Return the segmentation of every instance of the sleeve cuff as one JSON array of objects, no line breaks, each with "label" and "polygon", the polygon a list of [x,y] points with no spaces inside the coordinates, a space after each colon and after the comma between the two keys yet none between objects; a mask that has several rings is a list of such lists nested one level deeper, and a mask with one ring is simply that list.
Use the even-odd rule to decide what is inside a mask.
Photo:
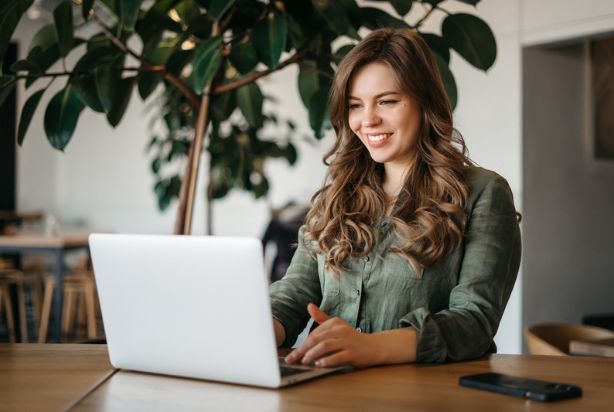
[{"label": "sleeve cuff", "polygon": [[447,357],[447,350],[446,343],[438,326],[432,315],[428,310],[421,308],[410,313],[400,320],[400,327],[414,327],[418,332],[418,343],[416,351],[416,363],[440,363],[445,361]]}]

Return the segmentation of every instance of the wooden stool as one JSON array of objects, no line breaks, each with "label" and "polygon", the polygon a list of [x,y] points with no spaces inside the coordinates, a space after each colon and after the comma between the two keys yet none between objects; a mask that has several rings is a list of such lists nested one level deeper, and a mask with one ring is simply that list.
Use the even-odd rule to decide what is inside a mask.
[{"label": "wooden stool", "polygon": [[[66,276],[63,278],[64,298],[62,312],[62,336],[64,341],[74,327],[75,313],[77,308],[77,320],[87,323],[87,338],[92,339],[97,337],[97,326],[95,286],[93,277],[91,272],[82,272]],[[38,343],[44,343],[47,337],[53,292],[56,285],[56,281],[54,277],[48,277],[45,282],[42,312],[38,338]],[[79,305],[80,301],[85,304]],[[78,300],[79,296],[83,299]]]},{"label": "wooden stool", "polygon": [[15,270],[0,270],[0,313],[1,315],[3,305],[6,312],[7,326],[10,342],[15,344],[16,340],[14,322],[13,305],[10,293],[10,286],[16,286],[17,290],[18,307],[20,327],[22,342],[28,342],[28,331],[26,315],[26,309],[24,287],[24,276],[22,272]]}]

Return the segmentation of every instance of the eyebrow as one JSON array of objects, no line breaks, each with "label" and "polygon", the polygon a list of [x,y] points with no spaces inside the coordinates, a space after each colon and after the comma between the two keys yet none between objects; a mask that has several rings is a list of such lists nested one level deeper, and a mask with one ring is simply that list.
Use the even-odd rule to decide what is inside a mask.
[{"label": "eyebrow", "polygon": [[[392,91],[385,91],[374,96],[375,99],[379,98],[383,96],[390,95],[397,95],[401,94],[400,92]],[[357,100],[361,100],[360,98],[353,96],[349,96],[349,100],[353,99]]]}]

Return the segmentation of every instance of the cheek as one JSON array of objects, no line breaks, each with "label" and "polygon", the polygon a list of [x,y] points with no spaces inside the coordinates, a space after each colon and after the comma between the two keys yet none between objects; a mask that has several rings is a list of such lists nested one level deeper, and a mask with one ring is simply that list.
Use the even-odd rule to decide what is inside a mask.
[{"label": "cheek", "polygon": [[356,114],[350,113],[348,116],[348,124],[351,130],[355,133],[360,127],[361,122]]}]

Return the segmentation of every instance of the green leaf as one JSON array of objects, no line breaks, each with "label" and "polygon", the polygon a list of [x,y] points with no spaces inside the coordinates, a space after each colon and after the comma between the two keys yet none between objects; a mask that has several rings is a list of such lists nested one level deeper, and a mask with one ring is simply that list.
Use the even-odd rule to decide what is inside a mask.
[{"label": "green leaf", "polygon": [[307,60],[300,63],[299,68],[298,82],[299,94],[303,103],[307,107],[309,107],[309,103],[312,96],[320,87],[319,76],[317,70],[317,64],[313,61]]},{"label": "green leaf", "polygon": [[96,112],[105,112],[105,108],[101,104],[98,94],[94,77],[93,74],[76,78],[71,82],[76,92],[84,105]]},{"label": "green leaf", "polygon": [[317,139],[321,139],[323,136],[322,129],[328,113],[328,99],[329,91],[326,89],[320,89],[313,94],[310,99],[308,108],[309,110],[309,119],[310,125]]},{"label": "green leaf", "polygon": [[338,65],[341,61],[355,46],[354,44],[349,44],[341,47],[334,53],[332,57],[334,62]]},{"label": "green leaf", "polygon": [[107,115],[107,120],[112,127],[116,127],[120,122],[125,112],[130,100],[135,82],[136,78],[134,77],[120,79],[119,82],[115,85],[115,89],[113,93],[113,98],[111,107]]},{"label": "green leaf", "polygon": [[360,37],[355,29],[352,25],[351,21],[346,9],[344,7],[345,5],[337,0],[311,0],[314,7],[326,21],[330,29],[340,35],[347,35],[355,39],[360,40]]},{"label": "green leaf", "polygon": [[118,16],[119,16],[119,10],[118,5],[117,3],[124,0],[100,0],[108,9],[109,11]]},{"label": "green leaf", "polygon": [[114,80],[118,80],[116,70],[112,64],[107,64],[96,68],[94,74],[94,78],[97,95],[104,113],[109,113],[113,103],[113,98]]},{"label": "green leaf", "polygon": [[10,70],[15,73],[22,71],[31,72],[35,72],[39,71],[39,70],[38,66],[31,62],[26,59],[24,59],[16,62],[11,65]]},{"label": "green leaf", "polygon": [[84,20],[88,20],[90,12],[93,6],[94,2],[94,0],[83,0],[82,3],[82,15],[84,19]]},{"label": "green leaf", "polygon": [[44,26],[36,32],[29,44],[28,50],[28,54],[35,48],[38,46],[43,52],[53,45],[57,44],[57,37],[55,29],[55,24],[51,23]]},{"label": "green leaf", "polygon": [[298,153],[294,145],[290,143],[288,143],[285,150],[285,156],[288,161],[289,165],[294,165],[296,162],[298,158]]},{"label": "green leaf", "polygon": [[[140,97],[144,100],[153,92],[162,80],[162,76],[157,73],[141,72],[138,78],[138,89]],[[153,50],[151,52],[147,53],[145,57],[147,61],[153,65],[165,65],[174,50],[174,46],[164,45],[163,46]]]},{"label": "green leaf", "polygon": [[101,100],[95,77],[96,70],[111,63],[117,56],[117,50],[110,45],[102,44],[98,47],[94,47],[88,50],[80,59],[74,67],[71,81],[76,91],[84,104],[96,112],[108,112],[108,101],[106,107]]},{"label": "green leaf", "polygon": [[226,12],[235,2],[235,0],[212,0],[208,10],[210,15],[216,20],[220,20]]},{"label": "green leaf", "polygon": [[234,45],[229,58],[233,66],[242,74],[246,74],[255,68],[258,63],[258,56],[256,50],[252,42],[247,42],[240,44]]},{"label": "green leaf", "polygon": [[442,57],[448,65],[450,60],[450,55],[449,46],[443,38],[437,35],[430,33],[420,33],[420,34],[426,42],[430,49],[435,53]]},{"label": "green leaf", "polygon": [[4,103],[4,102],[13,90],[15,86],[16,80],[14,76],[0,76],[0,108]]},{"label": "green leaf", "polygon": [[65,57],[69,53],[73,46],[74,36],[74,31],[72,9],[70,1],[64,1],[58,5],[53,12],[58,42],[59,49],[62,57]]},{"label": "green leaf", "polygon": [[219,47],[222,39],[221,36],[216,36],[208,39],[196,50],[193,61],[193,83],[194,90],[198,93],[202,92],[203,88],[212,80],[221,63],[221,51]]},{"label": "green leaf", "polygon": [[141,4],[142,0],[121,0],[119,3],[119,10],[122,24],[126,30],[130,31],[134,30],[135,23],[137,19]]},{"label": "green leaf", "polygon": [[63,151],[72,137],[74,133],[80,113],[83,109],[83,105],[72,85],[68,84],[64,89],[59,91],[50,101],[46,109],[44,119],[44,127],[48,140],[53,147],[58,150]]},{"label": "green leaf", "polygon": [[361,9],[363,18],[363,25],[371,30],[388,27],[395,28],[405,28],[409,27],[407,23],[392,16],[380,9],[367,7]]},{"label": "green leaf", "polygon": [[473,15],[462,13],[447,15],[442,24],[442,31],[443,37],[450,46],[472,65],[477,68],[486,71],[494,64],[497,52],[494,35],[489,26],[481,19]]},{"label": "green leaf", "polygon": [[159,173],[161,167],[162,159],[158,157],[152,160],[151,166],[152,172],[155,174]]},{"label": "green leaf", "polygon": [[284,16],[276,12],[271,12],[267,13],[267,17],[258,23],[254,28],[252,32],[253,41],[261,61],[265,63],[270,68],[274,68],[278,64],[281,54],[285,48],[287,33],[287,23]]},{"label": "green leaf", "polygon": [[26,11],[32,4],[34,0],[12,0],[10,1],[4,0],[0,6],[0,27],[2,28],[0,31],[0,67],[9,44],[15,30],[21,18]]},{"label": "green leaf", "polygon": [[[143,52],[147,52],[150,48],[156,47],[162,35],[162,29],[169,19],[167,13],[181,0],[157,0],[154,4],[145,14],[143,18],[139,20],[137,27],[137,31],[143,41],[144,47]],[[174,22],[172,22],[178,25],[181,30],[181,26]]]},{"label": "green leaf", "polygon": [[236,108],[237,107],[236,96],[234,91],[230,91],[222,94],[213,96],[211,107],[212,119],[221,122],[229,118]]},{"label": "green leaf", "polygon": [[304,1],[295,1],[289,0],[284,3],[288,25],[289,38],[290,42],[295,49],[301,48],[314,39],[322,30],[326,22],[323,18],[314,8],[310,2]]},{"label": "green leaf", "polygon": [[179,49],[174,51],[168,59],[166,63],[167,70],[175,75],[179,76],[187,64],[192,61],[192,58],[194,54],[194,50],[183,50]]},{"label": "green leaf", "polygon": [[43,88],[30,96],[24,105],[21,114],[19,122],[17,140],[19,146],[22,145],[33,116],[39,103],[42,96],[46,90],[46,88]]},{"label": "green leaf", "polygon": [[442,57],[435,53],[436,62],[446,90],[453,111],[457,104],[457,89],[455,80],[453,75],[448,66],[448,64]]},{"label": "green leaf", "polygon": [[237,91],[237,102],[240,109],[248,123],[252,127],[257,129],[263,126],[263,116],[262,112],[263,98],[262,92],[256,83],[251,83],[241,87]]}]

